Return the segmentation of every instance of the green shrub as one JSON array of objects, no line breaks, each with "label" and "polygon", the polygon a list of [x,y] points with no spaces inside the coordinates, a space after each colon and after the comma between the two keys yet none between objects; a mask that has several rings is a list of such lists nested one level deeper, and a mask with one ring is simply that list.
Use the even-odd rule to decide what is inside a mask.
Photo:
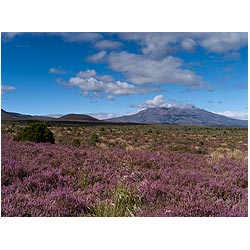
[{"label": "green shrub", "polygon": [[55,140],[53,134],[47,127],[45,124],[35,123],[28,126],[26,127],[20,131],[19,132],[18,139],[22,141],[27,141],[42,142],[46,142],[55,143]]},{"label": "green shrub", "polygon": [[149,133],[153,133],[152,129],[150,127],[150,130],[149,128],[147,132]]},{"label": "green shrub", "polygon": [[72,141],[71,145],[72,143],[72,147],[73,146],[79,147],[81,143],[79,138],[74,138]]},{"label": "green shrub", "polygon": [[91,145],[97,145],[95,144],[100,143],[100,140],[97,134],[93,134],[89,137],[89,141]]}]

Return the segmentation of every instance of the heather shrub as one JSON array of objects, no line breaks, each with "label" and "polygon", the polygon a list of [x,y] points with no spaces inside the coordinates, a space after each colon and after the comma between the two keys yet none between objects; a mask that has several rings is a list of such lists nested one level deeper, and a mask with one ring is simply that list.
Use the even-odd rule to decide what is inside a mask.
[{"label": "heather shrub", "polygon": [[[1,156],[1,216],[154,216],[198,216],[248,216],[248,193],[247,130],[238,130],[232,131],[227,129],[228,135],[223,135],[224,129],[208,128],[190,128],[170,126],[114,126],[105,127],[105,132],[100,131],[100,126],[85,126],[73,127],[72,132],[68,132],[67,127],[52,126],[57,143],[61,139],[64,145],[58,144],[13,141],[13,134],[7,133],[3,126]],[[72,147],[73,138],[80,138],[81,147]],[[25,127],[23,123],[13,128],[16,134],[19,127]],[[90,140],[92,136],[95,146],[91,147]],[[155,130],[160,131],[160,136],[156,135]],[[154,133],[147,133],[151,127]],[[81,135],[76,135],[79,130]]]},{"label": "heather shrub", "polygon": [[35,123],[33,124],[32,124],[19,131],[18,140],[24,141],[28,141],[41,142],[46,142],[55,143],[55,140],[53,134],[48,128],[45,124]]}]

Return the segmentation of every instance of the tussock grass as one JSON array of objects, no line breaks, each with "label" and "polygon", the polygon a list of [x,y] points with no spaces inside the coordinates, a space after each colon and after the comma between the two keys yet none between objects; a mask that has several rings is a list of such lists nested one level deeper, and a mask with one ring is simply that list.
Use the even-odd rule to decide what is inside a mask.
[{"label": "tussock grass", "polygon": [[141,203],[141,198],[136,194],[129,188],[126,186],[119,185],[116,189],[113,194],[113,200],[111,201],[106,201],[94,206],[90,208],[89,207],[90,213],[90,215],[96,217],[128,217],[135,216],[135,212],[138,210]]}]

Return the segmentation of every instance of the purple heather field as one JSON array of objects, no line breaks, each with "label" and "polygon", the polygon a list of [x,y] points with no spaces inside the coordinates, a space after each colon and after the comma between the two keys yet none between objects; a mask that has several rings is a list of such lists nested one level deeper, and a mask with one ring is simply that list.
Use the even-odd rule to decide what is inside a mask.
[{"label": "purple heather field", "polygon": [[[15,126],[3,125],[2,129],[1,176],[1,216],[74,216],[103,216],[176,217],[243,217],[248,216],[248,172],[247,149],[247,129],[183,128],[172,126],[140,126],[68,127],[55,126],[50,128],[55,137],[55,144],[17,141],[15,137]],[[87,140],[92,132],[99,136],[95,143]]]}]

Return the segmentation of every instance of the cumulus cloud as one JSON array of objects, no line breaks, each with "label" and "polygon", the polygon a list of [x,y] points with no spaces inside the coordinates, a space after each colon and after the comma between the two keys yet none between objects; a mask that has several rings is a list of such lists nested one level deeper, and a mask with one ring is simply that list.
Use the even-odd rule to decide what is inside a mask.
[{"label": "cumulus cloud", "polygon": [[101,40],[103,41],[99,41],[95,44],[95,48],[99,49],[100,50],[109,50],[116,49],[122,46],[122,43],[117,41],[105,40]]},{"label": "cumulus cloud", "polygon": [[145,93],[146,90],[135,86],[126,82],[117,81],[113,82],[104,82],[92,77],[88,78],[70,77],[68,85],[70,86],[74,86],[79,88],[82,90],[88,91],[103,92],[107,94],[120,95],[128,95],[132,94]]},{"label": "cumulus cloud", "polygon": [[143,55],[139,55],[126,52],[122,52],[116,53],[113,52],[107,56],[107,61],[110,68],[123,74],[124,74],[128,81],[137,84],[141,85],[148,84],[155,84],[176,83],[181,84],[188,85],[193,88],[197,87],[201,87],[205,85],[205,84],[201,77],[194,72],[190,70],[181,68],[183,65],[183,61],[179,58],[171,56],[168,56],[161,60],[156,60],[147,57]]},{"label": "cumulus cloud", "polygon": [[185,108],[190,108],[195,106],[191,104],[179,103],[174,100],[170,100],[166,102],[163,95],[157,95],[151,99],[147,99],[145,102],[135,105],[131,105],[131,107],[136,108],[140,110],[150,108],[161,107],[172,108],[170,107]]},{"label": "cumulus cloud", "polygon": [[16,89],[14,86],[6,85],[1,85],[1,94],[6,94],[4,93],[12,91]]},{"label": "cumulus cloud", "polygon": [[217,32],[215,33],[199,33],[198,36],[199,43],[202,47],[210,52],[221,53],[223,53],[229,51],[235,51],[240,49],[241,47],[246,46],[248,42],[248,38],[247,33],[241,32]]},{"label": "cumulus cloud", "polygon": [[142,53],[155,59],[160,59],[164,58],[166,54],[168,54],[172,53],[176,51],[176,47],[171,45],[171,44],[175,44],[182,35],[182,33],[147,33],[141,32],[143,33],[119,33],[120,38],[122,39],[131,41],[132,40],[136,41],[141,47],[141,49]]},{"label": "cumulus cloud", "polygon": [[116,80],[110,75],[101,75],[97,74],[97,72],[93,69],[88,69],[84,71],[80,71],[77,75],[77,77],[82,78],[89,78],[94,77],[98,80],[105,82],[113,82]]},{"label": "cumulus cloud", "polygon": [[248,37],[247,32],[217,32],[213,33],[207,32],[203,32],[199,33],[197,32],[185,33],[172,32],[168,33],[119,33],[120,38],[126,40],[134,40],[140,44],[142,53],[160,59],[166,55],[173,53],[181,49],[188,50],[194,49],[194,46],[199,46],[209,52],[218,53],[225,53],[231,51],[236,51],[243,47],[247,45],[248,41]]},{"label": "cumulus cloud", "polygon": [[101,51],[97,53],[96,53],[91,56],[90,55],[87,59],[88,61],[96,63],[97,62],[102,62],[104,60],[107,53],[106,51]]},{"label": "cumulus cloud", "polygon": [[99,80],[106,82],[113,82],[116,80],[110,75],[98,75],[95,77]]},{"label": "cumulus cloud", "polygon": [[232,118],[244,120],[248,120],[248,112],[244,112],[230,111],[226,111],[218,113],[217,114],[225,116]]},{"label": "cumulus cloud", "polygon": [[194,51],[194,50],[196,46],[196,42],[192,39],[188,37],[187,37],[183,39],[180,44],[183,49],[190,52]]},{"label": "cumulus cloud", "polygon": [[97,72],[95,70],[91,70],[87,69],[86,71],[80,71],[77,75],[77,77],[82,78],[89,78],[97,75]]},{"label": "cumulus cloud", "polygon": [[104,96],[102,95],[107,95],[106,97],[109,101],[114,99],[113,95],[126,95],[144,93],[148,92],[149,90],[144,88],[140,88],[132,84],[122,81],[118,81],[114,80],[112,76],[106,75],[98,75],[96,71],[87,69],[89,70],[84,71],[80,71],[75,77],[71,77],[68,81],[62,81],[61,79],[57,79],[58,84],[70,87],[77,87],[81,90],[80,95],[89,97],[94,98],[99,98]]},{"label": "cumulus cloud", "polygon": [[163,95],[158,95],[156,96],[152,99],[150,99],[146,100],[143,104],[139,104],[138,107],[143,108],[156,107],[163,106],[161,105],[165,104]]},{"label": "cumulus cloud", "polygon": [[60,68],[54,67],[53,67],[49,69],[49,73],[59,75],[67,74],[67,71],[64,70]]}]

